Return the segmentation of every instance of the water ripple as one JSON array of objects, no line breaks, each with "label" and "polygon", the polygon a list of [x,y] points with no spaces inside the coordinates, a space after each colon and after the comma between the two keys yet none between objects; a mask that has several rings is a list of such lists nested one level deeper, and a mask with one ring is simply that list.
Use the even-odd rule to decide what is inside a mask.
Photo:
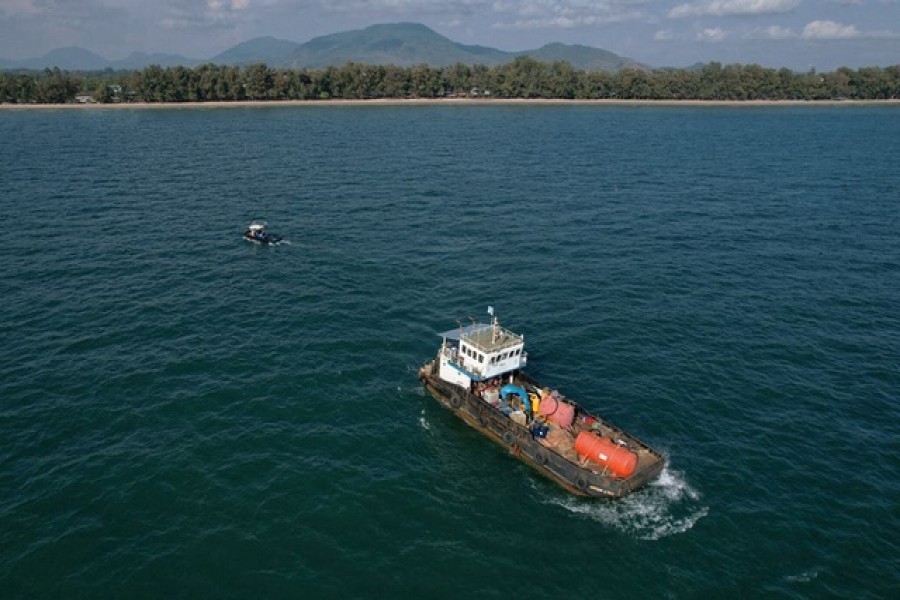
[{"label": "water ripple", "polygon": [[[748,596],[884,598],[897,588],[896,441],[900,432],[900,320],[894,299],[900,286],[900,216],[897,210],[900,125],[895,108],[716,109],[556,107],[307,107],[291,109],[115,111],[0,111],[0,212],[40,237],[28,244],[13,227],[4,231],[0,347],[0,582],[7,597],[127,596],[510,597],[586,596],[695,598]],[[437,348],[436,332],[483,314],[493,304],[506,325],[527,335],[532,373],[666,452],[669,463],[660,480],[620,502],[589,502],[570,497],[438,406],[417,384],[416,370]],[[261,248],[241,241],[241,229],[255,218],[266,218],[292,245]]]}]

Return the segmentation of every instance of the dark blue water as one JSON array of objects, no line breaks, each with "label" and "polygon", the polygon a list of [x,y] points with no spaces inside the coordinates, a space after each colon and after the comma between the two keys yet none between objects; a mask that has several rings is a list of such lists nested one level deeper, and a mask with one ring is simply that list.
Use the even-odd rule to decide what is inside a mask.
[{"label": "dark blue water", "polygon": [[[0,593],[3,597],[604,598],[889,598],[900,592],[900,114],[896,107],[720,108],[549,106],[304,107],[0,112],[0,216],[4,220],[0,276]],[[670,461],[659,482],[621,502],[572,498],[463,425],[420,389],[414,371],[438,349],[436,333],[484,313],[493,304],[505,326],[525,334],[533,373],[665,452]],[[270,249],[244,243],[240,231],[253,218],[262,218],[292,243]]]}]

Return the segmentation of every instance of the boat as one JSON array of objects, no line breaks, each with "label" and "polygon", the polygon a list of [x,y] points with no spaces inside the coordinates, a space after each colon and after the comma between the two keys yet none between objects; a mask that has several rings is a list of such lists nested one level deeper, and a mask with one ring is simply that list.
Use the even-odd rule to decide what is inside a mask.
[{"label": "boat", "polygon": [[252,221],[244,233],[243,236],[245,240],[262,245],[277,245],[283,241],[282,236],[268,232],[266,223],[261,221]]},{"label": "boat", "polygon": [[605,498],[621,498],[641,488],[659,476],[665,464],[665,456],[636,437],[625,432],[559,392],[525,373],[527,362],[523,336],[501,327],[493,309],[489,307],[490,323],[474,323],[441,333],[442,342],[435,358],[421,366],[418,375],[425,389],[439,402],[470,426],[507,449],[513,455],[576,496]]}]

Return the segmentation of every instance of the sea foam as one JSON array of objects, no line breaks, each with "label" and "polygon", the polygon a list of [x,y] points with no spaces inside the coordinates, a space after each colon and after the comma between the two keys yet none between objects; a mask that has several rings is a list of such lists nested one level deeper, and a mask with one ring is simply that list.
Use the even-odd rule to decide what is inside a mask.
[{"label": "sea foam", "polygon": [[681,473],[672,469],[667,465],[657,479],[645,488],[620,500],[600,501],[568,497],[554,497],[546,502],[556,504],[573,513],[585,516],[604,525],[609,526],[642,540],[656,540],[689,531],[699,520],[708,515],[709,507],[702,505],[700,493],[689,484]]}]

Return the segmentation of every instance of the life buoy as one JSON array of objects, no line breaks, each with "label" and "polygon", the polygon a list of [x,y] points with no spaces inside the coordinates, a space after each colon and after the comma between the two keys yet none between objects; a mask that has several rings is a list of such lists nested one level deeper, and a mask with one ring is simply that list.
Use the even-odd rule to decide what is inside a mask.
[{"label": "life buoy", "polygon": [[503,433],[501,437],[504,443],[508,445],[512,445],[515,440],[515,436],[512,431],[507,430]]},{"label": "life buoy", "polygon": [[461,405],[462,401],[460,397],[454,392],[450,397],[448,401],[451,407],[457,410]]},{"label": "life buoy", "polygon": [[546,465],[548,458],[545,451],[539,448],[535,452],[533,458],[536,463],[541,466]]}]

